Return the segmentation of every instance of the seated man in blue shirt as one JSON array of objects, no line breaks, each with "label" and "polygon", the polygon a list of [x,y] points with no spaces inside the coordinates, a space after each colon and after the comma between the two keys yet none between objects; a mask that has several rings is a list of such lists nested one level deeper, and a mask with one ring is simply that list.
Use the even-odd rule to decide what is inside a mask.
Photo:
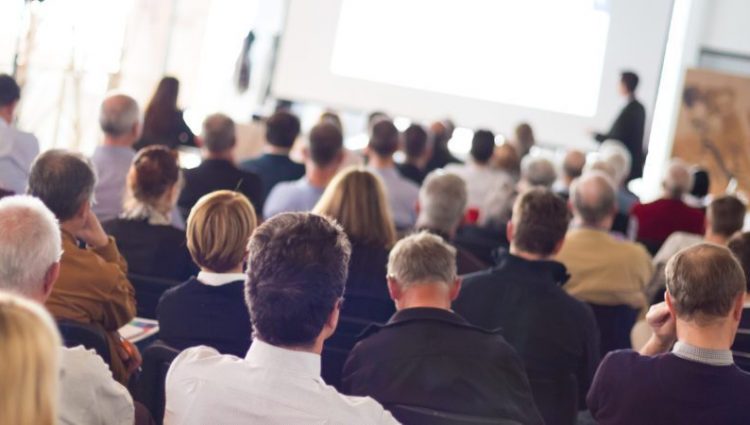
[{"label": "seated man in blue shirt", "polygon": [[13,125],[16,111],[20,97],[20,87],[10,75],[0,74],[0,193],[12,193],[21,194],[26,191],[31,163],[39,152],[39,143],[34,135],[19,130]]},{"label": "seated man in blue shirt", "polygon": [[750,391],[750,376],[735,365],[730,349],[739,325],[745,297],[745,277],[740,265],[727,248],[704,243],[679,251],[668,263],[666,269],[667,283],[666,302],[653,306],[646,319],[653,329],[653,335],[639,353],[629,350],[615,351],[606,356],[597,372],[587,399],[592,416],[602,425],[633,424],[699,424],[750,424],[750,411],[747,407],[747,395]]}]

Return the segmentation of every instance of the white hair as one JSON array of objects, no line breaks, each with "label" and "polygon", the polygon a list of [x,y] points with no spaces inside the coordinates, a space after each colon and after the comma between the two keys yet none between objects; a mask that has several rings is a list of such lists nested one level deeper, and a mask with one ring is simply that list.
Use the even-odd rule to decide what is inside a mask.
[{"label": "white hair", "polygon": [[417,228],[426,228],[448,234],[452,232],[462,219],[467,203],[467,191],[466,184],[462,178],[455,174],[438,170],[429,174],[425,179],[419,193],[419,202],[420,210],[417,222]]},{"label": "white hair", "polygon": [[115,137],[123,135],[132,130],[133,126],[139,122],[139,108],[137,103],[132,97],[122,94],[116,93],[112,93],[102,102],[100,110],[99,124],[104,133]]},{"label": "white hair", "polygon": [[35,296],[41,291],[45,276],[51,266],[59,261],[62,253],[61,232],[55,215],[38,199],[24,194],[0,199],[0,257],[0,288],[28,296]]},{"label": "white hair", "polygon": [[552,161],[542,156],[538,156],[534,157],[530,156],[525,156],[521,163],[521,179],[526,182],[528,186],[540,186],[549,188],[553,185],[557,178],[555,167]]},{"label": "white hair", "polygon": [[399,286],[404,289],[415,285],[433,283],[452,284],[457,275],[456,262],[456,250],[439,236],[425,232],[421,232],[409,236],[398,242],[390,252],[387,269],[389,278],[395,279]]},{"label": "white hair", "polygon": [[670,163],[663,181],[663,186],[668,196],[678,199],[691,190],[693,183],[693,177],[687,164],[682,160],[678,158],[674,158]]},{"label": "white hair", "polygon": [[602,143],[599,150],[602,159],[610,164],[613,168],[615,172],[615,183],[618,185],[622,185],[629,175],[632,163],[632,156],[625,146],[621,143],[613,140],[609,140]]}]

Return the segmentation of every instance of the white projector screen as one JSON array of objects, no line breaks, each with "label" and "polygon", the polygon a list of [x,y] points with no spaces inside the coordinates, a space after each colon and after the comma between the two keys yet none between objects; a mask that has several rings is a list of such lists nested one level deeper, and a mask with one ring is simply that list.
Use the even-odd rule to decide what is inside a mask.
[{"label": "white projector screen", "polygon": [[367,111],[376,109],[422,121],[450,117],[463,127],[487,127],[508,135],[516,123],[523,120],[531,122],[541,142],[550,145],[592,145],[585,131],[590,128],[606,128],[623,103],[617,92],[618,73],[624,69],[633,69],[641,75],[640,97],[650,112],[653,104],[671,13],[672,0],[290,0],[287,19],[273,85],[274,96],[301,101],[311,101],[335,107]]}]

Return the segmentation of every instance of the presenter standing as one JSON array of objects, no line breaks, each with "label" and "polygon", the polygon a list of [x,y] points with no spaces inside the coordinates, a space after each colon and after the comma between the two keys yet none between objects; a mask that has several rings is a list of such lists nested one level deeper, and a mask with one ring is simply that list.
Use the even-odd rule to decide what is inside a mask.
[{"label": "presenter standing", "polygon": [[616,140],[622,143],[628,150],[632,157],[631,169],[627,181],[642,177],[643,170],[644,156],[643,142],[646,117],[644,106],[635,98],[635,93],[639,80],[638,74],[628,71],[621,73],[620,89],[621,94],[628,99],[628,103],[622,110],[610,129],[608,133],[593,133],[594,138],[600,143],[606,140]]}]

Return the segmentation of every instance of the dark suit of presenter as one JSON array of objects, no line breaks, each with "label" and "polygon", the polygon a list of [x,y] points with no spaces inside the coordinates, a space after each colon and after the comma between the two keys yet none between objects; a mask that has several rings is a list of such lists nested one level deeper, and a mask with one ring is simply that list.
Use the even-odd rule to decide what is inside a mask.
[{"label": "dark suit of presenter", "polygon": [[627,148],[632,157],[631,171],[627,180],[629,181],[633,179],[642,177],[644,160],[643,143],[646,118],[645,107],[637,100],[632,97],[628,103],[616,119],[608,133],[599,133],[595,134],[595,139],[600,143],[610,139],[619,141]]}]

